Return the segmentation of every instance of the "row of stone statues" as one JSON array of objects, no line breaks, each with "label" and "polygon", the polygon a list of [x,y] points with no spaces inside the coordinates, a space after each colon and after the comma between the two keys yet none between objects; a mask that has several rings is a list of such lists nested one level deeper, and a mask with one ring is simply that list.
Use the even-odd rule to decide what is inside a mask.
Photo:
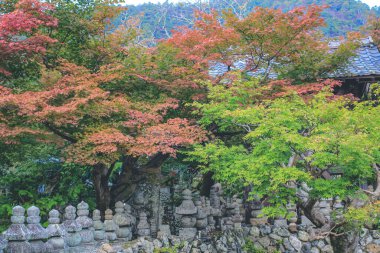
[{"label": "row of stone statues", "polygon": [[[9,253],[50,252],[60,252],[64,249],[73,249],[98,242],[112,242],[116,240],[127,241],[137,237],[148,237],[154,234],[155,224],[149,224],[147,214],[143,208],[138,215],[138,219],[133,215],[133,211],[130,205],[118,201],[115,205],[115,213],[109,209],[104,212],[104,223],[101,219],[101,214],[99,210],[94,210],[90,219],[89,204],[82,201],[76,208],[72,205],[65,207],[62,224],[60,218],[60,213],[56,210],[51,210],[49,214],[48,225],[46,229],[41,226],[40,210],[33,206],[27,209],[27,216],[25,225],[25,209],[20,206],[14,207],[10,227],[4,233],[5,241],[0,237],[0,253],[4,250]],[[241,229],[243,221],[248,218],[251,226],[257,226],[267,224],[267,219],[261,215],[262,203],[258,201],[251,202],[250,213],[246,213],[242,200],[235,196],[231,198],[225,198],[220,184],[216,184],[211,187],[210,198],[198,197],[194,203],[191,190],[185,189],[182,193],[182,202],[175,210],[175,218],[179,237],[183,240],[191,241],[196,237],[206,236],[211,231],[217,229],[222,230]],[[298,218],[295,205],[288,204],[288,211],[289,215],[287,219],[280,217],[274,221],[274,225],[281,227],[287,227],[291,231],[296,231]],[[329,218],[331,205],[326,201],[319,202],[319,212]],[[159,224],[158,236],[161,233],[170,234],[174,224]],[[333,209],[338,210],[344,208],[340,201],[336,199]],[[301,217],[303,224],[307,224],[305,217]]]},{"label": "row of stone statues", "polygon": [[105,211],[104,223],[101,220],[101,214],[99,210],[94,210],[91,219],[89,216],[89,205],[82,201],[76,208],[70,205],[65,208],[64,216],[64,220],[61,224],[60,213],[56,210],[51,210],[49,213],[48,225],[46,229],[42,227],[41,223],[40,211],[37,207],[33,206],[27,209],[27,216],[25,225],[25,209],[21,206],[14,207],[12,211],[11,222],[12,223],[4,233],[4,238],[0,238],[0,253],[4,250],[8,253],[29,253],[62,252],[63,249],[68,249],[70,253],[75,251],[69,249],[74,249],[87,244],[90,245],[99,242],[122,240],[128,241],[132,239],[132,234],[136,228],[136,233],[140,236],[145,236],[149,235],[149,225],[147,222],[147,217],[145,213],[140,214],[139,224],[136,224],[136,219],[131,213],[131,206],[118,201],[115,206],[115,215],[113,215],[113,211],[109,209]]}]

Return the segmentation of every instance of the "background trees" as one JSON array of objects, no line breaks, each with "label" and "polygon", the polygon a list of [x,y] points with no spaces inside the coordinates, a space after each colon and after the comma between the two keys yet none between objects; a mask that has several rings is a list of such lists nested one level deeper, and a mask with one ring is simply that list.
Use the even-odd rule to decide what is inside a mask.
[{"label": "background trees", "polygon": [[[234,0],[230,1],[226,0],[212,0],[210,1],[186,1],[180,4],[175,4],[168,2],[160,4],[153,4],[149,3],[136,6],[128,6],[129,10],[119,17],[115,22],[117,24],[126,17],[137,15],[141,17],[142,27],[147,33],[151,34],[156,38],[169,38],[172,30],[178,26],[193,26],[193,10],[195,9],[207,12],[213,9],[219,11],[231,9],[236,16],[243,17],[253,11],[255,7],[259,7],[280,9],[286,12],[298,7],[314,4],[319,5],[328,5],[329,7],[323,11],[322,16],[328,25],[322,29],[326,37],[333,37],[345,35],[348,31],[358,31],[366,22],[370,9],[367,5],[359,1],[351,0],[326,0],[328,1],[312,0],[268,1],[256,0]],[[371,10],[379,15],[379,7],[373,7]]]}]

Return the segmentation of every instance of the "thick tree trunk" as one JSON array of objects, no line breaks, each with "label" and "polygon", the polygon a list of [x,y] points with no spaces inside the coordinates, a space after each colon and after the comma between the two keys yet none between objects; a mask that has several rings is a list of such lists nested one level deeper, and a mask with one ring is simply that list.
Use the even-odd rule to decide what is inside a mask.
[{"label": "thick tree trunk", "polygon": [[337,237],[335,236],[331,236],[331,240],[333,248],[334,248],[334,252],[349,253],[358,252],[359,248],[359,233],[357,232],[349,232],[351,233],[346,233],[345,235]]},{"label": "thick tree trunk", "polygon": [[110,203],[111,197],[109,185],[109,180],[110,172],[111,168],[109,168],[103,164],[97,164],[99,165],[95,165],[93,171],[92,171],[94,187],[95,188],[96,198],[97,208],[101,211],[102,215],[106,209],[110,208]]},{"label": "thick tree trunk", "polygon": [[339,234],[334,233],[333,229],[340,225],[335,224],[332,220],[328,220],[320,213],[318,209],[314,208],[315,204],[316,204],[316,200],[311,199],[300,206],[307,218],[314,223],[317,227],[314,232],[315,239],[326,237],[330,237],[334,251],[334,252],[338,252],[347,253],[357,252],[359,243],[359,234],[356,232],[351,232]]},{"label": "thick tree trunk", "polygon": [[125,201],[129,199],[133,194],[138,184],[146,179],[147,174],[154,174],[159,176],[160,172],[160,168],[162,164],[168,157],[168,155],[157,154],[150,159],[146,164],[142,166],[138,166],[136,158],[131,157],[127,157],[123,159],[123,163],[121,173],[117,178],[113,185],[111,189],[111,205],[118,201]]},{"label": "thick tree trunk", "polygon": [[213,184],[215,183],[213,179],[213,174],[212,172],[208,172],[203,175],[203,183],[201,188],[200,193],[202,196],[209,196],[210,194],[210,190]]},{"label": "thick tree trunk", "polygon": [[124,201],[128,199],[124,196],[130,196],[134,192],[136,184],[140,181],[143,176],[139,172],[137,166],[137,159],[132,157],[125,157],[122,162],[121,174],[118,176],[111,189],[111,205],[114,205],[118,201]]}]

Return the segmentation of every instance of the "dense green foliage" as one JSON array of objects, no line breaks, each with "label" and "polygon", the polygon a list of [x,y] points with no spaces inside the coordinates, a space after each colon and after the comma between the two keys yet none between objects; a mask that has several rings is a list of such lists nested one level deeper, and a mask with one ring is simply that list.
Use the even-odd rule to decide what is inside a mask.
[{"label": "dense green foliage", "polygon": [[[146,30],[148,34],[152,34],[157,38],[166,38],[171,35],[171,30],[179,26],[191,26],[193,18],[193,10],[196,9],[206,10],[215,9],[219,11],[229,9],[233,9],[236,14],[246,15],[253,10],[256,6],[272,8],[277,8],[288,11],[298,6],[303,6],[311,4],[324,5],[331,6],[321,15],[326,19],[327,27],[321,28],[327,36],[331,37],[344,35],[349,31],[359,30],[365,23],[370,10],[369,6],[357,0],[329,0],[325,1],[319,0],[303,0],[273,1],[269,0],[265,1],[257,0],[250,1],[242,0],[235,1],[217,0],[213,0],[206,3],[199,4],[183,3],[175,4],[167,2],[160,4],[155,4],[149,3],[136,6],[128,6],[128,11],[119,17],[114,23],[118,24],[125,18],[136,15],[140,17],[142,22],[142,28]],[[380,15],[380,8],[373,7],[372,11]]]},{"label": "dense green foliage", "polygon": [[89,168],[77,166],[73,164],[66,164],[59,160],[59,151],[57,147],[46,144],[30,143],[22,146],[18,145],[14,145],[10,146],[2,145],[0,147],[2,151],[0,155],[1,166],[0,171],[0,183],[3,193],[0,197],[0,217],[5,219],[1,223],[0,230],[5,229],[9,224],[8,218],[11,213],[12,207],[18,204],[22,204],[26,207],[33,205],[40,207],[42,216],[47,217],[48,212],[54,208],[60,210],[65,207],[69,203],[75,205],[82,199],[86,199],[91,206],[95,208],[95,201],[93,187],[90,180]]},{"label": "dense green foliage", "polygon": [[[306,99],[294,93],[277,97],[266,97],[267,88],[260,88],[255,80],[250,82],[236,82],[229,88],[209,85],[208,104],[195,103],[202,116],[200,123],[217,129],[218,138],[205,145],[197,145],[191,153],[191,161],[198,162],[203,170],[213,172],[216,179],[239,191],[236,186],[252,186],[252,197],[263,199],[269,204],[265,209],[267,216],[286,215],[285,203],[300,201],[295,189],[289,185],[300,185],[305,183],[311,187],[310,196],[315,199],[339,197],[344,198],[355,195],[364,182],[374,182],[374,171],[372,165],[380,162],[379,135],[380,115],[379,107],[374,107],[374,102],[357,102],[341,98],[335,98],[328,92],[322,92],[312,98]],[[323,172],[340,172],[341,177],[327,181]],[[236,132],[233,138],[229,138],[225,133]]]}]

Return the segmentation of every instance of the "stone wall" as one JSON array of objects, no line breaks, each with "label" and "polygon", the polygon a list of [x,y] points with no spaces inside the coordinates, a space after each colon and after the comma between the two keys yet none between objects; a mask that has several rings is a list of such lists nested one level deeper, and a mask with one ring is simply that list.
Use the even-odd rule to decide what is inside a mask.
[{"label": "stone wall", "polygon": [[[114,211],[107,209],[102,222],[100,211],[94,210],[90,213],[89,206],[83,201],[76,206],[67,206],[62,215],[56,210],[49,211],[48,228],[41,227],[40,210],[36,207],[31,207],[26,210],[20,206],[14,206],[10,226],[0,237],[0,252],[14,253],[71,252],[97,252],[101,253],[112,252],[126,252],[130,253],[145,252],[169,252],[201,252],[215,253],[224,252],[296,252],[325,253],[334,252],[329,237],[322,237],[317,234],[314,225],[304,216],[296,211],[295,205],[288,205],[289,219],[280,218],[273,220],[269,220],[262,216],[261,202],[250,202],[249,206],[237,197],[225,197],[220,184],[215,184],[211,189],[209,198],[202,196],[196,191],[154,187],[155,194],[137,192],[135,197],[128,203],[117,202]],[[380,253],[380,231],[363,229],[360,236],[358,253],[363,252]],[[332,212],[339,215],[344,206],[338,198],[334,200],[324,200],[318,203],[318,211],[329,220]],[[180,194],[179,202],[172,196]]]}]

